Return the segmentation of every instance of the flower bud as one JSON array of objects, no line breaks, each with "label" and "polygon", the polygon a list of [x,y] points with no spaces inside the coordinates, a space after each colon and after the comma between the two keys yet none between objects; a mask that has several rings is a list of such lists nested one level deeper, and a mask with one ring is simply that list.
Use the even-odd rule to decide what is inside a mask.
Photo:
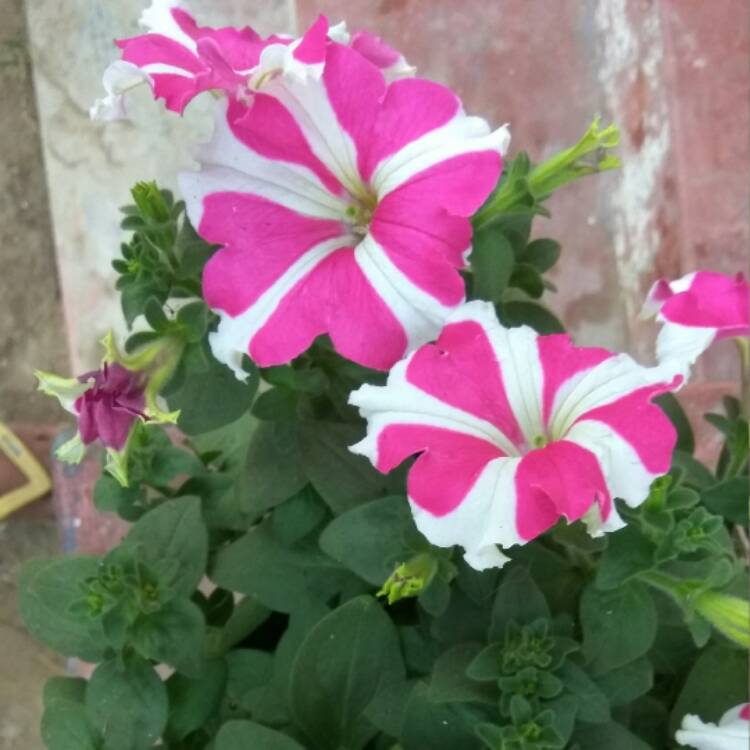
[{"label": "flower bud", "polygon": [[396,568],[377,593],[377,596],[387,597],[388,604],[392,604],[403,598],[416,596],[427,587],[432,580],[438,568],[437,560],[428,553],[422,553],[399,565]]},{"label": "flower bud", "polygon": [[698,595],[692,602],[696,611],[729,639],[745,648],[750,648],[750,603],[746,600],[733,596],[709,590]]}]

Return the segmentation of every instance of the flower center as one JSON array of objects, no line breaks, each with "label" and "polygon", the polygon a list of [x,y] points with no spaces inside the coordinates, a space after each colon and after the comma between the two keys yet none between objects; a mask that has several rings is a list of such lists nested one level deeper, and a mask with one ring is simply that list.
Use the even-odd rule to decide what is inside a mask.
[{"label": "flower center", "polygon": [[360,194],[353,198],[353,202],[345,209],[345,221],[352,233],[359,237],[363,237],[368,233],[371,220],[377,204],[377,197],[370,189],[365,187]]},{"label": "flower center", "polygon": [[544,435],[537,435],[533,440],[533,446],[538,449],[545,447],[549,443],[549,439]]}]

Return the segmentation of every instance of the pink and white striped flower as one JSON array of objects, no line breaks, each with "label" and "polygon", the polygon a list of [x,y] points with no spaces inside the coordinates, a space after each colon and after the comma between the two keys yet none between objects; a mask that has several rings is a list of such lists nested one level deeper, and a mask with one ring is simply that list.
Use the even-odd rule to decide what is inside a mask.
[{"label": "pink and white striped flower", "polygon": [[673,364],[678,372],[686,374],[699,355],[714,342],[726,338],[750,336],[750,286],[742,273],[732,276],[709,271],[696,271],[674,281],[660,279],[652,286],[644,306],[644,316],[650,317],[655,316],[663,324],[657,339],[657,356],[660,362]]},{"label": "pink and white striped flower", "polygon": [[697,716],[688,714],[683,719],[681,729],[676,732],[676,739],[679,744],[699,750],[747,750],[750,742],[750,704],[746,703],[734,707],[725,713],[721,718],[718,724],[704,722]]},{"label": "pink and white striped flower", "polygon": [[139,23],[148,33],[116,41],[123,57],[109,66],[102,77],[107,96],[96,101],[91,110],[91,118],[107,120],[123,119],[126,115],[124,97],[129,90],[142,83],[150,84],[156,98],[163,98],[168,109],[181,113],[195,96],[207,90],[220,91],[233,98],[248,102],[254,91],[270,77],[278,75],[288,76],[303,80],[310,75],[320,77],[328,38],[350,45],[392,79],[413,74],[413,70],[400,54],[372,35],[362,31],[350,36],[343,23],[330,28],[322,15],[300,39],[281,34],[263,38],[248,26],[240,29],[231,27],[217,28],[199,26],[191,15],[180,6],[179,0],[152,0],[152,4],[140,15]]},{"label": "pink and white striped flower", "polygon": [[321,78],[269,77],[257,91],[250,106],[231,100],[219,111],[212,140],[200,149],[201,171],[181,175],[180,185],[191,221],[206,241],[224,246],[207,263],[202,283],[206,301],[222,318],[211,342],[214,355],[244,377],[239,363],[245,353],[262,367],[287,362],[305,350],[317,336],[328,332],[339,354],[364,365],[385,370],[411,350],[436,336],[449,313],[464,300],[464,284],[458,270],[464,266],[472,235],[470,218],[496,185],[509,138],[506,128],[492,132],[484,120],[466,115],[457,96],[443,86],[413,77],[387,83],[381,70],[353,48],[329,40]]},{"label": "pink and white striped flower", "polygon": [[435,344],[426,344],[393,368],[384,387],[364,385],[349,398],[368,422],[367,436],[351,450],[368,457],[377,469],[386,473],[411,456],[418,456],[408,475],[408,497],[417,527],[434,545],[464,547],[466,561],[478,570],[503,564],[507,559],[498,548],[527,543],[551,527],[563,516],[568,522],[583,518],[594,535],[623,525],[612,503],[616,497],[635,507],[647,497],[652,480],[668,471],[676,438],[674,428],[659,407],[651,403],[654,396],[678,386],[681,378],[665,383],[662,369],[641,367],[628,356],[597,348],[576,348],[566,335],[541,336],[528,327],[507,329],[499,324],[491,304],[475,300],[454,312]]}]

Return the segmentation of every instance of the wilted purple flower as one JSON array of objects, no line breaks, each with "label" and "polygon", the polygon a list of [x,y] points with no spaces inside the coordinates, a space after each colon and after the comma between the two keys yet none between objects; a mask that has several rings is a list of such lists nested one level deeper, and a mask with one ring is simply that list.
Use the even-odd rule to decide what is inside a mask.
[{"label": "wilted purple flower", "polygon": [[103,363],[101,370],[89,372],[77,377],[81,383],[90,385],[89,389],[75,400],[74,409],[78,416],[81,440],[86,446],[99,439],[106,447],[120,450],[124,447],[133,424],[137,418],[147,419],[145,412],[145,380],[143,372],[137,372],[129,370],[118,363]]}]

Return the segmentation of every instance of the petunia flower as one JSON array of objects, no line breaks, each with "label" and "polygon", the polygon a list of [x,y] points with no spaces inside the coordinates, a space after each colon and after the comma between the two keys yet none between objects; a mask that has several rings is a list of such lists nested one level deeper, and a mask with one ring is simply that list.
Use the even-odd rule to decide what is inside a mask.
[{"label": "petunia flower", "polygon": [[690,747],[696,750],[747,750],[750,740],[750,704],[745,703],[734,707],[725,713],[721,718],[718,724],[704,722],[697,716],[688,714],[683,719],[681,729],[676,732],[676,740],[680,745]]},{"label": "petunia flower", "polygon": [[152,0],[151,4],[140,16],[139,23],[148,33],[116,41],[123,57],[106,68],[103,79],[106,96],[96,101],[89,112],[93,119],[116,120],[126,117],[124,98],[128,91],[144,82],[150,85],[156,98],[163,98],[167,108],[180,114],[195,96],[205,91],[219,91],[242,101],[249,101],[254,91],[269,77],[281,74],[303,80],[309,75],[321,76],[328,36],[352,46],[394,78],[412,74],[413,70],[397,52],[372,35],[360,33],[351,37],[342,23],[329,29],[327,19],[322,15],[300,39],[281,34],[263,38],[251,28],[215,28],[199,26],[191,15],[180,6],[179,0]]},{"label": "petunia flower", "polygon": [[457,96],[439,84],[410,77],[387,83],[382,72],[354,49],[329,40],[321,79],[267,78],[249,106],[231,100],[219,111],[212,140],[198,151],[201,171],[181,175],[180,185],[192,223],[206,241],[223,246],[206,265],[203,279],[204,299],[222,318],[210,341],[214,355],[244,377],[239,364],[245,353],[262,367],[288,362],[307,348],[315,337],[328,332],[338,353],[363,365],[385,370],[411,350],[434,337],[453,308],[465,299],[461,273],[472,240],[470,218],[497,184],[509,135],[506,127],[492,132],[484,120],[466,115]]},{"label": "petunia flower", "polygon": [[78,463],[83,459],[87,447],[97,442],[106,448],[107,456],[107,469],[123,486],[127,486],[127,446],[134,427],[138,422],[175,423],[179,412],[165,412],[156,404],[156,394],[171,372],[176,359],[169,350],[171,345],[168,340],[157,341],[130,358],[120,354],[110,333],[104,338],[105,355],[99,369],[85,373],[75,378],[66,378],[40,371],[35,373],[41,391],[57,398],[61,405],[77,418],[78,428],[74,437],[58,448],[55,455],[65,463]]},{"label": "petunia flower", "polygon": [[663,369],[641,367],[628,356],[600,348],[576,348],[566,335],[541,336],[528,327],[507,329],[500,325],[490,304],[476,300],[461,307],[452,316],[434,344],[425,345],[392,368],[385,386],[364,385],[349,398],[368,422],[367,436],[350,450],[367,457],[380,472],[388,472],[411,456],[417,456],[407,480],[409,502],[418,529],[436,546],[462,545],[467,562],[477,569],[500,566],[508,559],[499,549],[527,543],[554,525],[561,517],[571,522],[582,518],[593,535],[620,528],[623,523],[612,503],[616,497],[635,507],[647,498],[652,480],[668,471],[676,438],[675,429],[659,407],[651,403],[654,396],[679,386],[681,377],[665,383]]},{"label": "petunia flower", "polygon": [[671,282],[661,278],[652,287],[647,297],[643,313],[645,317],[655,317],[663,324],[657,339],[657,356],[660,362],[673,364],[678,372],[686,374],[699,355],[715,341],[727,338],[750,336],[750,286],[742,273],[732,276],[709,271],[696,271]]}]

